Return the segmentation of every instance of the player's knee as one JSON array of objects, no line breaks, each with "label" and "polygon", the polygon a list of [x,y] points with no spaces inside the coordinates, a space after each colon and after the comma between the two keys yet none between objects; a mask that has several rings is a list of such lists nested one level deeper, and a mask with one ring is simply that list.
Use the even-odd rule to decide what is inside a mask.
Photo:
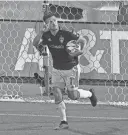
[{"label": "player's knee", "polygon": [[63,100],[62,92],[61,92],[60,88],[56,87],[53,87],[53,93],[55,100],[55,104],[58,104],[62,102]]},{"label": "player's knee", "polygon": [[78,100],[80,98],[80,94],[79,91],[75,90],[68,89],[67,92],[68,93],[68,97],[72,100]]},{"label": "player's knee", "polygon": [[62,109],[66,110],[66,107],[64,101],[62,101],[62,102],[58,104],[58,106],[62,111]]}]

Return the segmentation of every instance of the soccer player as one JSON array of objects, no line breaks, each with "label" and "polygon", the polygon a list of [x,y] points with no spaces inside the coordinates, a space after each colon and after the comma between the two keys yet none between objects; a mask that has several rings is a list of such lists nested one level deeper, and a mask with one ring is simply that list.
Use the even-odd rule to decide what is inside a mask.
[{"label": "soccer player", "polygon": [[[43,19],[48,29],[48,31],[41,33],[43,34],[38,34],[36,38],[34,40],[33,44],[40,52],[41,54],[41,51],[44,45],[47,45],[51,53],[53,61],[52,81],[52,86],[53,94],[55,99],[55,103],[58,107],[60,111],[61,115],[61,121],[59,127],[60,128],[65,129],[69,127],[68,124],[66,113],[66,108],[65,103],[63,100],[62,89],[63,91],[66,87],[68,96],[71,100],[77,100],[81,98],[89,98],[93,107],[97,106],[97,98],[93,89],[87,90],[79,89],[79,82],[80,70],[79,59],[78,57],[83,54],[83,49],[85,44],[86,46],[86,41],[84,37],[78,36],[77,35],[65,30],[62,30],[59,26],[56,16],[54,14],[48,13],[50,14],[44,15]],[[74,47],[76,51],[72,51],[71,47]],[[42,40],[42,44],[39,44],[40,41],[40,37]],[[74,46],[78,46],[75,48]]]}]

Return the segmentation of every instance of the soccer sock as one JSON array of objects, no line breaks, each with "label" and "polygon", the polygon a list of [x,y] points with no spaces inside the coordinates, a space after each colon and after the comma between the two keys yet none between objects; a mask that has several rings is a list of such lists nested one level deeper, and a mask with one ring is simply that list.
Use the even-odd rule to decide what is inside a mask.
[{"label": "soccer sock", "polygon": [[92,93],[89,91],[81,89],[76,89],[78,90],[80,94],[80,98],[88,98],[92,96]]},{"label": "soccer sock", "polygon": [[62,121],[67,121],[66,111],[66,107],[64,101],[62,101],[62,102],[58,104],[58,107],[60,111]]}]

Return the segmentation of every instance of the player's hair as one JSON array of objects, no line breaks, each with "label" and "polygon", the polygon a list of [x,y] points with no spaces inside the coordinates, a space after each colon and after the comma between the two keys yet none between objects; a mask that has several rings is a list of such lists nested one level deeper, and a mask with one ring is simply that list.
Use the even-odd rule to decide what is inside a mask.
[{"label": "player's hair", "polygon": [[45,14],[44,13],[43,20],[44,22],[49,18],[53,16],[57,16],[56,15],[50,12],[49,12]]}]

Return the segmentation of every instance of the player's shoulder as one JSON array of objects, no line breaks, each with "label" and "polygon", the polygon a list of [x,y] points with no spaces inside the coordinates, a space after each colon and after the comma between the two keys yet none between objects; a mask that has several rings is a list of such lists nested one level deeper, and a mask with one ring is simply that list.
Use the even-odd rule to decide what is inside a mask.
[{"label": "player's shoulder", "polygon": [[42,38],[48,39],[50,36],[50,31],[47,31],[43,33]]},{"label": "player's shoulder", "polygon": [[76,32],[71,30],[63,29],[62,27],[61,31],[66,34],[69,35],[74,35],[78,37],[79,37],[79,34]]},{"label": "player's shoulder", "polygon": [[50,31],[47,31],[43,33],[43,37],[44,36],[50,35]]},{"label": "player's shoulder", "polygon": [[60,33],[67,34],[72,32],[68,30],[63,28],[61,28],[59,29]]}]

